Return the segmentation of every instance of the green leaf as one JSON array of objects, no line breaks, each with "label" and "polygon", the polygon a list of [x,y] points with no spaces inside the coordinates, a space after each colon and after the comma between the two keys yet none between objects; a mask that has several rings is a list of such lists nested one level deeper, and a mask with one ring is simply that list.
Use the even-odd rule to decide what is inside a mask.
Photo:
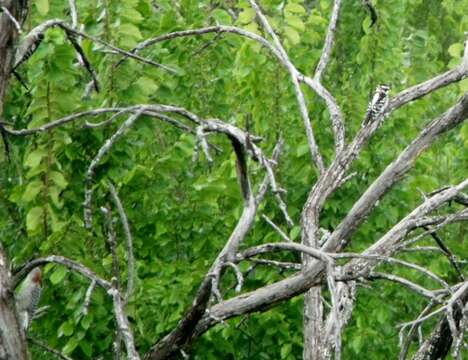
[{"label": "green leaf", "polygon": [[68,183],[62,173],[61,173],[57,171],[51,171],[49,175],[51,180],[61,189],[65,189],[67,187]]},{"label": "green leaf", "polygon": [[55,186],[53,186],[49,188],[49,196],[53,203],[56,207],[61,208],[63,205],[62,201],[60,199],[60,195],[62,191],[62,189]]},{"label": "green leaf", "polygon": [[247,8],[239,14],[238,19],[238,21],[242,24],[247,24],[253,21],[255,17],[255,11],[251,8]]},{"label": "green leaf", "polygon": [[147,77],[141,77],[136,83],[141,89],[144,94],[148,95],[152,94],[157,91],[159,87],[154,80]]},{"label": "green leaf", "polygon": [[58,337],[60,337],[64,336],[69,337],[73,334],[74,330],[74,326],[73,322],[69,321],[65,321],[67,322],[62,323],[58,330]]},{"label": "green leaf", "polygon": [[22,199],[22,200],[26,202],[30,202],[36,198],[36,196],[40,193],[43,188],[43,182],[39,180],[34,180],[28,184],[23,194]]},{"label": "green leaf", "polygon": [[467,92],[468,90],[468,79],[466,79],[459,82],[460,91],[463,93]]},{"label": "green leaf", "polygon": [[299,145],[296,149],[296,153],[297,157],[300,157],[308,153],[309,153],[309,145],[307,143]]},{"label": "green leaf", "polygon": [[132,24],[126,23],[124,24],[122,24],[119,28],[119,33],[130,36],[137,40],[138,40],[142,39],[142,35],[138,27]]},{"label": "green leaf", "polygon": [[292,344],[288,343],[281,347],[280,354],[283,359],[287,358],[288,356],[291,352],[292,348]]},{"label": "green leaf", "polygon": [[454,43],[448,48],[448,52],[451,56],[456,58],[461,57],[464,47],[462,43]]},{"label": "green leaf", "polygon": [[232,19],[228,12],[222,9],[215,9],[212,13],[213,18],[221,25],[231,25],[232,23]]},{"label": "green leaf", "polygon": [[284,32],[285,30],[285,34],[287,37],[291,42],[294,45],[298,44],[300,41],[300,36],[298,32],[293,28],[289,26],[286,26]]},{"label": "green leaf", "polygon": [[301,228],[299,226],[295,226],[291,229],[290,234],[290,239],[293,240],[297,239],[297,238],[301,231]]},{"label": "green leaf", "polygon": [[137,24],[144,20],[143,15],[142,17],[141,13],[136,10],[131,8],[128,8],[122,11],[122,17],[130,21],[135,24]]},{"label": "green leaf", "polygon": [[92,345],[89,343],[85,341],[81,341],[79,342],[80,348],[88,358],[91,358],[92,356]]},{"label": "green leaf", "polygon": [[62,282],[66,275],[68,271],[65,267],[61,266],[57,266],[55,271],[50,275],[49,279],[53,285],[57,285],[58,283]]},{"label": "green leaf", "polygon": [[94,317],[89,314],[88,315],[83,317],[80,323],[83,329],[88,330],[91,324],[92,324],[93,318]]},{"label": "green leaf", "polygon": [[304,7],[298,4],[290,3],[286,5],[284,9],[285,12],[303,14],[307,13],[306,12]]},{"label": "green leaf", "polygon": [[62,352],[67,355],[70,355],[75,349],[78,345],[79,344],[79,340],[72,337],[62,349]]},{"label": "green leaf", "polygon": [[49,1],[47,0],[35,0],[35,5],[38,11],[42,16],[46,15],[49,11]]},{"label": "green leaf", "polygon": [[302,32],[303,31],[305,31],[305,25],[303,21],[298,17],[297,16],[289,15],[290,16],[286,16],[286,20],[289,25]]},{"label": "green leaf", "polygon": [[41,207],[35,207],[30,210],[29,211],[26,217],[26,224],[27,230],[30,234],[31,233],[37,230],[39,226],[42,222],[43,216],[43,208]]},{"label": "green leaf", "polygon": [[47,152],[46,149],[40,148],[37,149],[29,153],[24,161],[24,166],[28,167],[33,168],[37,167],[41,162],[42,159],[46,156],[47,156]]}]

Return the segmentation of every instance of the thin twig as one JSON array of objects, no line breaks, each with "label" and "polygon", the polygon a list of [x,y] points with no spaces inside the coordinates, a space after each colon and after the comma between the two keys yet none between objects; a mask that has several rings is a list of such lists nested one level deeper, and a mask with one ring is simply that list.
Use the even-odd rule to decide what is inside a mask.
[{"label": "thin twig", "polygon": [[250,258],[246,260],[255,263],[253,264],[271,266],[277,267],[281,269],[288,270],[298,270],[298,271],[302,269],[302,264],[298,263],[283,262],[274,260],[264,259]]},{"label": "thin twig", "polygon": [[12,281],[13,287],[16,287],[21,280],[35,267],[49,263],[54,263],[62,265],[74,271],[79,273],[92,281],[95,281],[97,285],[101,286],[103,289],[107,290],[111,288],[111,283],[104,279],[99,276],[87,267],[79,263],[62,256],[54,255],[49,256],[35,259],[29,262],[22,266],[19,270],[15,272]]},{"label": "thin twig", "polygon": [[277,225],[268,217],[264,214],[262,214],[262,218],[281,236],[284,240],[288,242],[292,242],[292,241]]},{"label": "thin twig", "polygon": [[69,0],[69,3],[70,13],[72,21],[72,25],[71,25],[73,29],[76,29],[78,25],[78,12],[76,2],[76,0]]},{"label": "thin twig", "polygon": [[19,34],[22,34],[21,26],[17,20],[11,13],[6,6],[1,6],[0,9],[4,12],[14,25],[16,29]]},{"label": "thin twig", "polygon": [[127,243],[127,282],[127,286],[123,302],[124,307],[128,302],[133,293],[134,289],[134,285],[136,274],[135,262],[133,248],[133,239],[130,228],[129,224],[128,219],[123,206],[116,190],[112,183],[109,183],[109,188],[113,201],[117,208],[124,232],[126,237]]},{"label": "thin twig", "polygon": [[406,279],[392,274],[388,274],[379,272],[372,272],[366,277],[372,280],[375,279],[383,279],[398,283],[402,285],[423,296],[432,300],[436,300],[435,295],[432,291],[426,289],[421,286]]},{"label": "thin twig", "polygon": [[125,314],[124,309],[124,305],[121,298],[121,294],[119,292],[116,288],[113,287],[108,290],[108,294],[110,295],[113,300],[113,304],[114,314],[117,324],[119,331],[122,335],[124,344],[125,344],[128,360],[138,360],[141,358],[136,350],[134,339],[127,316]]},{"label": "thin twig", "polygon": [[50,353],[54,356],[59,359],[66,360],[73,360],[72,358],[64,354],[58,350],[53,348],[49,346],[43,342],[36,339],[28,336],[28,341],[37,346]]},{"label": "thin twig", "polygon": [[320,81],[321,77],[329,62],[334,42],[334,39],[336,31],[339,14],[341,6],[341,0],[335,0],[333,8],[331,17],[329,23],[325,41],[324,45],[319,62],[316,68],[314,76],[316,80]]},{"label": "thin twig", "polygon": [[85,189],[84,214],[85,226],[87,229],[91,229],[92,223],[92,200],[93,192],[92,183],[96,169],[102,159],[110,150],[116,141],[133,125],[143,112],[143,108],[142,108],[134,114],[129,117],[119,128],[105,143],[99,150],[97,154],[90,164],[86,173]]},{"label": "thin twig", "polygon": [[325,166],[317,144],[315,138],[311,124],[304,94],[300,86],[299,77],[299,73],[289,58],[280,41],[264,14],[262,12],[260,8],[254,0],[249,0],[251,7],[255,10],[256,14],[260,21],[260,23],[273,40],[273,44],[281,56],[281,58],[287,69],[290,74],[293,85],[306,132],[306,134],[311,155],[320,173],[325,172]]},{"label": "thin twig", "polygon": [[89,308],[91,301],[91,297],[94,290],[96,286],[96,281],[94,280],[92,280],[86,292],[82,311],[84,315],[87,315],[89,310]]}]

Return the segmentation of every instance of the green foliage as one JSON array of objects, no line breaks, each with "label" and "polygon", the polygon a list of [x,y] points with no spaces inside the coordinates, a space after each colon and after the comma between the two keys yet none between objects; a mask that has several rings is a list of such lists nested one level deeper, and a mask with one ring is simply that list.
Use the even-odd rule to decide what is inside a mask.
[{"label": "green foliage", "polygon": [[[49,30],[39,49],[18,71],[30,88],[29,92],[12,79],[3,115],[18,128],[31,128],[85,109],[148,103],[181,105],[202,117],[219,118],[245,128],[247,118],[252,117],[251,132],[263,136],[262,148],[271,151],[280,132],[286,140],[278,172],[279,183],[288,190],[288,208],[296,224],[309,189],[317,176],[310,164],[307,143],[292,86],[286,70],[260,45],[233,35],[190,37],[159,43],[142,51],[142,55],[178,70],[177,75],[128,59],[116,68],[118,57],[86,39],[80,44],[100,77],[101,92],[84,93],[90,75],[79,65],[73,48],[60,29]],[[173,328],[192,301],[195,291],[238,220],[242,206],[230,145],[223,137],[209,139],[222,149],[210,170],[203,156],[192,162],[196,139],[162,123],[143,117],[99,164],[96,173],[94,209],[111,202],[106,193],[109,180],[116,184],[129,217],[134,238],[138,278],[128,309],[139,349],[143,352]],[[82,218],[85,174],[90,162],[102,145],[124,119],[121,115],[115,124],[95,130],[83,128],[84,121],[99,122],[105,117],[82,120],[33,137],[11,138],[11,163],[3,158],[0,179],[0,234],[15,266],[39,255],[60,254],[83,263],[101,275],[110,278],[111,262],[103,220],[96,209],[92,234],[84,231]],[[332,60],[323,80],[342,106],[347,119],[348,139],[358,130],[370,96],[378,83],[392,83],[394,93],[455,66],[460,61],[464,31],[468,31],[467,0],[373,1],[379,13],[378,23],[370,29],[370,18],[359,1],[345,1]],[[218,24],[234,25],[263,34],[247,1],[165,0],[154,2],[149,0],[95,1],[78,0],[78,9],[85,31],[128,50],[144,39],[174,31]],[[94,291],[88,315],[82,309],[88,282],[58,266],[46,266],[45,289],[41,304],[52,305],[44,317],[33,324],[32,334],[77,359],[110,358],[115,326],[108,297],[101,289]],[[302,297],[298,297],[265,313],[249,315],[213,328],[195,344],[194,359],[299,359],[302,352]],[[431,119],[451,105],[468,87],[468,79],[397,111],[384,124],[355,165],[356,176],[326,203],[321,226],[333,229],[363,191]],[[427,192],[464,178],[468,164],[468,124],[447,135],[418,160],[412,173],[388,194],[355,236],[351,250],[364,249],[422,200],[418,189]],[[423,306],[418,297],[393,285],[379,283],[359,292],[359,302],[345,337],[344,358],[378,359],[398,352],[398,331],[394,325],[414,318]],[[331,1],[267,0],[260,2],[299,69],[310,74],[318,62],[331,9]],[[329,116],[321,99],[305,89],[314,131],[327,162],[334,155]],[[64,18],[68,12],[66,1],[36,0],[30,12],[29,29],[49,18]],[[282,279],[288,274],[258,266],[247,278],[245,291]],[[455,252],[467,255],[462,243],[467,230],[455,224],[441,233]],[[271,228],[259,218],[245,245],[253,245],[278,238]],[[443,258],[421,256],[418,260],[449,280],[456,276]],[[269,197],[260,210],[285,228],[283,221],[273,199]],[[117,227],[121,268],[125,269],[124,231]],[[257,185],[264,176],[258,165],[251,163]],[[228,273],[224,286],[230,289],[236,280]],[[289,231],[293,240],[300,237],[298,225]],[[36,349],[36,359],[50,358]],[[294,255],[282,256],[291,261],[300,259]],[[235,20],[228,8],[239,14]]]}]

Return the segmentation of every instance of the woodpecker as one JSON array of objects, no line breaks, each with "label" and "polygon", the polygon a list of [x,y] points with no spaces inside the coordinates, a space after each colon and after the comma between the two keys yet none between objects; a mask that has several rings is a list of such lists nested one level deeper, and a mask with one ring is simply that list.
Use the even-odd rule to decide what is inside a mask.
[{"label": "woodpecker", "polygon": [[42,42],[44,38],[44,33],[46,29],[46,23],[45,23],[38,26],[31,31],[21,42],[18,47],[15,55],[15,59],[14,63],[13,70],[16,70],[19,66],[30,58],[34,53]]},{"label": "woodpecker", "polygon": [[41,291],[41,278],[42,274],[40,269],[36,267],[28,274],[26,278],[20,286],[19,290],[15,296],[16,300],[16,306],[19,318],[20,325],[23,329],[24,332],[26,332],[30,325],[36,310],[38,304],[40,299]]},{"label": "woodpecker", "polygon": [[381,115],[382,115],[386,108],[388,104],[389,100],[389,96],[390,86],[384,84],[377,86],[372,100],[369,104],[366,116],[365,124],[376,119]]}]

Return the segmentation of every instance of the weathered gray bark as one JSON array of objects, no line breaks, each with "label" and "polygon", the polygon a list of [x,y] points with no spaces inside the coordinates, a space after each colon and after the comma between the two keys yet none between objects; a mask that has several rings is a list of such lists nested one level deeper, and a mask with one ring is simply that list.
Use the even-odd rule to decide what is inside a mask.
[{"label": "weathered gray bark", "polygon": [[19,326],[15,308],[14,295],[12,287],[11,274],[9,270],[9,264],[2,248],[0,248],[0,359],[3,360],[11,359],[18,360],[27,360],[29,357],[27,346],[24,335]]},{"label": "weathered gray bark", "polygon": [[[26,341],[24,335],[20,329],[16,314],[11,277],[8,260],[2,248],[0,248],[0,359],[6,359],[25,360],[29,358]],[[4,99],[10,76],[14,53],[14,45],[17,34],[13,23],[7,15],[2,12],[0,14],[0,117],[3,112]],[[18,18],[21,13],[21,7],[22,1],[14,0],[4,0],[2,6],[6,7],[15,18]]]},{"label": "weathered gray bark", "polygon": [[[453,341],[453,336],[451,332],[447,316],[444,316],[438,323],[428,338],[423,342],[414,356],[412,360],[431,360],[444,359],[449,354]],[[453,313],[453,317],[457,327],[460,326],[460,322],[462,317],[462,310],[458,306]],[[462,299],[463,306],[465,306],[468,300],[468,292],[466,292]]]},{"label": "weathered gray bark", "polygon": [[[417,157],[435,141],[439,135],[448,131],[465,120],[468,116],[468,95],[465,95],[457,104],[431,123],[403,152],[382,174],[369,188],[348,214],[342,223],[348,222],[348,217],[355,218],[356,224],[347,228],[340,225],[331,236],[323,249],[327,251],[335,251],[341,249],[341,242],[335,240],[335,233],[339,232],[341,236],[336,239],[349,239],[354,233],[358,225],[364,221],[366,215],[369,214],[376,202],[398,181],[408,172]],[[324,269],[323,262],[315,261],[312,267],[288,278],[256,290],[225,301],[210,308],[211,316],[205,316],[197,327],[197,333],[201,334],[221,320],[247,313],[265,310],[280,302],[305,292],[313,286],[321,283],[320,275]]]}]

